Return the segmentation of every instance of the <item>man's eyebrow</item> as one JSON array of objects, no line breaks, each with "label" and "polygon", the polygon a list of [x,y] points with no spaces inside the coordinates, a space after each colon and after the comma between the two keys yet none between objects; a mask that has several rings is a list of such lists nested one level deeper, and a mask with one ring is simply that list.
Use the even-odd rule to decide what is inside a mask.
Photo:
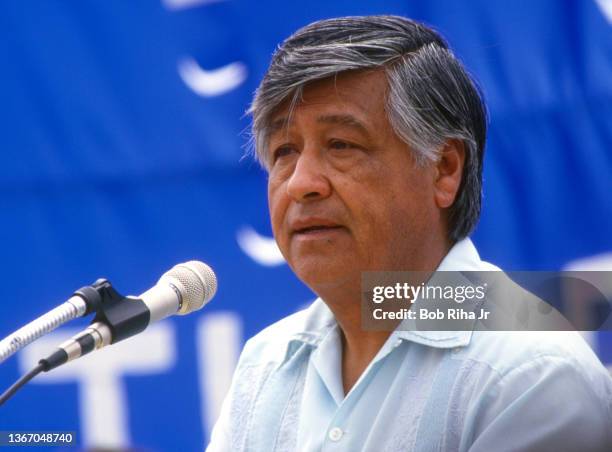
[{"label": "man's eyebrow", "polygon": [[276,119],[267,125],[265,126],[264,131],[265,136],[268,137],[277,132],[287,127],[288,125],[288,119],[284,117],[283,117]]},{"label": "man's eyebrow", "polygon": [[[336,124],[348,126],[357,129],[365,135],[369,137],[369,133],[367,127],[353,115],[347,114],[330,114],[317,117],[317,122],[322,123]],[[277,132],[289,126],[288,120],[286,117],[282,117],[273,121],[265,127],[265,135],[268,137]]]},{"label": "man's eyebrow", "polygon": [[333,114],[329,115],[322,115],[317,118],[317,122],[322,123],[326,123],[342,125],[348,126],[357,129],[364,134],[369,137],[369,133],[367,127],[360,121],[352,115],[348,114]]}]

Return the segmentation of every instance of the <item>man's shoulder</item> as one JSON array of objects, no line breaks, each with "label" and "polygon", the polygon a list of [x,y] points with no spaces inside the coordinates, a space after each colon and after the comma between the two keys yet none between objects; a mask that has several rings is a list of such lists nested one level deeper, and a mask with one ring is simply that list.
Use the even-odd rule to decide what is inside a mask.
[{"label": "man's shoulder", "polygon": [[585,379],[589,381],[603,379],[609,383],[610,379],[608,370],[604,367],[591,348],[579,333],[572,331],[474,331],[469,347],[465,351],[464,358],[484,364],[492,370],[501,378],[512,373],[516,374],[535,366],[548,368],[550,370],[556,367],[565,369],[581,375]]},{"label": "man's shoulder", "polygon": [[334,317],[321,299],[317,299],[307,307],[281,319],[267,327],[249,339],[245,344],[241,358],[241,365],[261,365],[266,363],[275,362],[279,363],[285,359],[291,344],[296,343],[297,345],[318,343],[327,330],[335,324]]}]

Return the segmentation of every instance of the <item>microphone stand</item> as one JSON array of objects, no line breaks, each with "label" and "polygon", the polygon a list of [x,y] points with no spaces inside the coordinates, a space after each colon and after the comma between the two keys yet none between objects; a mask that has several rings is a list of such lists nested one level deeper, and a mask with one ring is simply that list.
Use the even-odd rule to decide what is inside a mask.
[{"label": "microphone stand", "polygon": [[[73,318],[97,312],[89,328],[73,337],[46,358],[40,360],[37,366],[22,377],[0,396],[0,407],[20,388],[41,372],[46,372],[65,363],[106,345],[117,342],[143,331],[148,325],[150,318],[150,311],[142,300],[134,297],[125,297],[118,293],[107,279],[99,279],[92,285],[79,289],[72,298],[59,307],[42,316],[16,332],[5,340],[10,340],[12,354],[34,340]],[[69,303],[73,310],[64,306]],[[62,307],[66,310],[56,311]]]},{"label": "microphone stand", "polygon": [[8,336],[0,342],[0,363],[1,363],[20,350],[37,339],[49,333],[67,322],[79,317],[87,315],[98,310],[101,300],[99,290],[107,280],[99,279],[93,285],[84,287],[76,291],[71,298],[62,304],[24,326]]}]

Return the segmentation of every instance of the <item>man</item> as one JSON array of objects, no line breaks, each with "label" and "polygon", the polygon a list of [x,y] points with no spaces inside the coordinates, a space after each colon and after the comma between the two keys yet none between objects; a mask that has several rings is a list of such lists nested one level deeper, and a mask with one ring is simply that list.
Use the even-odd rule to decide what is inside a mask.
[{"label": "man", "polygon": [[482,161],[486,130],[486,113],[475,85],[439,35],[421,24],[397,16],[374,16],[325,20],[305,27],[286,40],[275,54],[251,108],[256,154],[269,173],[268,192],[271,221],[277,243],[292,270],[319,296],[312,306],[267,328],[246,343],[208,450],[300,451],[337,450],[399,451],[407,450],[482,451],[607,450],[610,444],[612,385],[604,368],[577,334],[472,332],[364,331],[361,324],[361,276],[364,271],[401,270],[492,270],[497,268],[481,261],[468,237],[480,212]]}]

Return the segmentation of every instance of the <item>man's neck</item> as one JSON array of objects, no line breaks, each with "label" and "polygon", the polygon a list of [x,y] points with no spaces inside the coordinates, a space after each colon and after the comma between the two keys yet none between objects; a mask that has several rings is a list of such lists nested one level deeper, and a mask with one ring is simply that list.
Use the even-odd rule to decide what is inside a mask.
[{"label": "man's neck", "polygon": [[[352,387],[385,343],[392,331],[367,331],[362,328],[361,307],[362,299],[361,288],[361,275],[354,275],[348,278],[339,285],[334,287],[329,286],[317,291],[333,313],[336,320],[341,330],[342,342],[342,377],[345,394],[349,392]],[[415,270],[426,271],[434,271],[450,249],[450,245],[443,244],[436,250],[429,253],[425,259],[421,259],[419,264],[407,267]]]}]

